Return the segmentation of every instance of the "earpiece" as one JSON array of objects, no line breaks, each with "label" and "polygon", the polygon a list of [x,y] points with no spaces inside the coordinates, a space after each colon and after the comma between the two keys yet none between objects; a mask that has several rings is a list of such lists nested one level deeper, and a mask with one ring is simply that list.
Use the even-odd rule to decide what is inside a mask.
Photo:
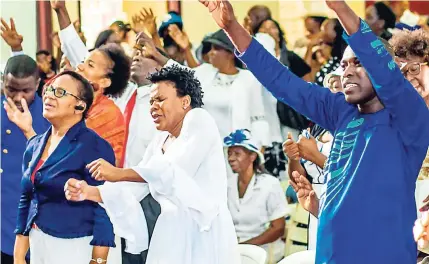
[{"label": "earpiece", "polygon": [[85,107],[80,105],[76,105],[78,106],[75,106],[75,110],[80,110],[81,111],[85,109]]}]

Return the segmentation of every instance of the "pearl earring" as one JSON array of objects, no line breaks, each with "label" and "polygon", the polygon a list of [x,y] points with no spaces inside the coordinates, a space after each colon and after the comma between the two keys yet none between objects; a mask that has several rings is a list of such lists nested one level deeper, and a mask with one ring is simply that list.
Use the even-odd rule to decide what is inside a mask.
[{"label": "pearl earring", "polygon": [[188,107],[184,106],[183,109],[186,110],[187,108]]}]

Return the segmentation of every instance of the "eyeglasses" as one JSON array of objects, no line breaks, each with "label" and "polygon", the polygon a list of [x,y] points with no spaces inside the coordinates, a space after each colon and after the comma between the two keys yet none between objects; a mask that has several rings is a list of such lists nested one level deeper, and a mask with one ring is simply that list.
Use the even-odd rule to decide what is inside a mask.
[{"label": "eyeglasses", "polygon": [[414,75],[418,75],[421,71],[421,67],[428,64],[427,62],[423,63],[416,62],[412,62],[410,63],[406,63],[401,66],[401,70],[405,77],[407,74]]},{"label": "eyeglasses", "polygon": [[62,88],[58,87],[56,88],[51,85],[47,86],[44,91],[44,95],[48,92],[52,92],[56,98],[61,98],[67,95],[71,95],[72,96],[78,100],[82,100],[82,99],[75,95],[74,95],[71,93]]}]

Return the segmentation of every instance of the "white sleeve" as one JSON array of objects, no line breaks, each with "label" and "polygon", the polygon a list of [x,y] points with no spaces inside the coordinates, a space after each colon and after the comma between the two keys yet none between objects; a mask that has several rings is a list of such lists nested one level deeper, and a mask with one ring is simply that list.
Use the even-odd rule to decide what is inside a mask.
[{"label": "white sleeve", "polygon": [[267,209],[269,221],[271,221],[284,217],[288,214],[288,210],[286,197],[285,193],[284,193],[280,183],[276,178],[272,182],[271,186],[268,186],[267,189],[269,188],[269,192],[267,200]]},{"label": "white sleeve", "polygon": [[70,62],[72,67],[74,68],[85,60],[86,56],[87,58],[88,51],[85,45],[80,38],[73,25],[74,24],[70,24],[69,26],[59,32],[59,36],[61,43],[61,48],[63,52]]},{"label": "white sleeve", "polygon": [[265,33],[257,33],[255,36],[255,38],[269,53],[275,57],[276,57],[275,48],[275,40],[269,35]]},{"label": "white sleeve", "polygon": [[253,85],[249,85],[250,97],[251,102],[250,106],[251,114],[251,131],[253,136],[264,146],[269,146],[273,143],[270,141],[270,136],[269,125],[267,121],[266,116],[263,100],[262,89],[264,89],[260,83],[252,76],[254,78]]},{"label": "white sleeve", "polygon": [[24,51],[12,51],[11,54],[12,52],[12,57],[20,55],[25,55]]},{"label": "white sleeve", "polygon": [[140,201],[149,194],[149,189],[148,185],[144,183],[124,182],[117,182],[115,183],[107,182],[102,185],[98,186],[99,192],[103,202],[100,204],[106,211],[113,226],[115,235],[124,238],[126,241],[126,252],[134,254],[139,254],[148,248],[149,242],[148,230],[145,216],[140,204]]},{"label": "white sleeve", "polygon": [[144,179],[149,183],[150,191],[154,197],[159,196],[165,197],[178,206],[188,208],[193,218],[197,223],[202,231],[210,229],[212,220],[218,215],[218,205],[211,200],[198,185],[193,178],[202,163],[208,156],[216,141],[217,129],[214,121],[208,113],[202,109],[193,109],[186,115],[180,135],[165,154],[152,155],[147,163],[143,161],[137,166],[132,168]]}]

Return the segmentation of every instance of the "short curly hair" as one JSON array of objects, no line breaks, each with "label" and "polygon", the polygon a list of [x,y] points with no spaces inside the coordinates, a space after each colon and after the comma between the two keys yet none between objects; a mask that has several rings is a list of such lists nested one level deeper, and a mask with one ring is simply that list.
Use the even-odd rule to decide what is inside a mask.
[{"label": "short curly hair", "polygon": [[403,30],[398,32],[394,34],[392,38],[389,42],[393,47],[395,55],[400,58],[408,58],[412,56],[423,58],[427,61],[429,61],[429,35],[422,29],[411,31]]},{"label": "short curly hair", "polygon": [[168,81],[174,83],[178,96],[182,97],[187,95],[191,97],[191,108],[200,108],[204,105],[202,100],[204,92],[202,90],[200,81],[194,76],[194,71],[177,65],[173,65],[171,66],[165,67],[158,71],[152,74],[147,78],[150,82],[154,83],[158,83],[164,81]]},{"label": "short curly hair", "polygon": [[112,71],[108,75],[111,81],[111,85],[105,89],[104,94],[109,95],[113,97],[119,97],[124,91],[127,85],[130,78],[130,71],[131,61],[129,57],[125,53],[120,45],[112,43],[108,43],[110,44],[103,45],[97,49],[107,55],[111,59],[114,64]]}]

